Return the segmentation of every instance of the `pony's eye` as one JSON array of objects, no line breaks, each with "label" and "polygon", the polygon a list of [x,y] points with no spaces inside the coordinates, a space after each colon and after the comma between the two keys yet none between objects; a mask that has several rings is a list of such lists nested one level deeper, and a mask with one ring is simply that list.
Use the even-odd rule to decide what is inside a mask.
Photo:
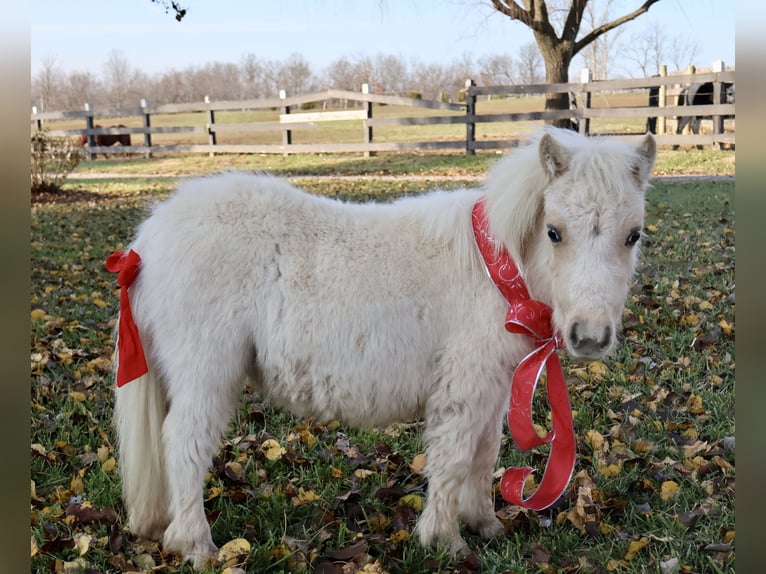
[{"label": "pony's eye", "polygon": [[559,230],[552,226],[548,226],[547,234],[550,240],[554,243],[559,243],[563,240],[560,233]]},{"label": "pony's eye", "polygon": [[641,235],[639,229],[633,229],[630,233],[626,239],[625,244],[627,247],[631,247],[635,245],[640,239]]}]

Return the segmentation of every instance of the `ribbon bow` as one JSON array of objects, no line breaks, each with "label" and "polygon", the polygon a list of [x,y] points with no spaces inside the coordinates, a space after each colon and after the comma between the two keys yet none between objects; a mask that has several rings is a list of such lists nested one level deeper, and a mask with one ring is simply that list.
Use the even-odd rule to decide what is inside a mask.
[{"label": "ribbon bow", "polygon": [[133,282],[139,272],[140,256],[132,249],[126,254],[120,251],[112,253],[105,262],[106,269],[110,272],[117,273],[117,282],[120,287],[120,316],[118,328],[118,352],[117,385],[119,387],[142,376],[148,372],[147,366],[143,349],[132,313],[129,300],[128,289]]},{"label": "ribbon bow", "polygon": [[[571,407],[563,371],[556,351],[562,344],[552,325],[552,309],[542,301],[531,300],[521,273],[505,247],[501,245],[490,235],[485,210],[485,199],[481,199],[473,206],[472,221],[475,239],[490,278],[509,305],[505,321],[506,331],[529,336],[535,340],[535,349],[521,360],[513,375],[508,420],[512,438],[523,451],[548,443],[552,445],[542,480],[534,493],[525,499],[522,491],[526,478],[535,470],[531,467],[509,468],[502,477],[500,488],[503,498],[510,503],[534,510],[542,510],[552,505],[562,495],[570,480],[575,464],[576,452]],[[539,437],[532,418],[532,400],[544,368],[547,373],[548,400],[551,408],[552,430],[544,437]]]}]

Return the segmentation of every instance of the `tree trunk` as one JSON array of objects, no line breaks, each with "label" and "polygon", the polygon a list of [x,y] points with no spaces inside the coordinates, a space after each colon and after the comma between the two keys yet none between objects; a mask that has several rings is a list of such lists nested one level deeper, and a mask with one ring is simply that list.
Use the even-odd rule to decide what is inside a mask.
[{"label": "tree trunk", "polygon": [[[571,43],[554,38],[542,33],[536,33],[535,37],[544,61],[546,76],[546,83],[550,84],[569,83],[568,72],[573,55]],[[569,93],[550,93],[546,95],[545,110],[569,110]],[[548,123],[557,127],[572,128],[570,119],[563,119],[550,120]]]}]

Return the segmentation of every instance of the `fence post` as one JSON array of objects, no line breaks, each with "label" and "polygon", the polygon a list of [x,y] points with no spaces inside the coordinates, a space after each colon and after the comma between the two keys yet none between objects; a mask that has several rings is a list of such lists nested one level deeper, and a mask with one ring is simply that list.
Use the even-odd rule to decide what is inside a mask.
[{"label": "fence post", "polygon": [[[373,118],[373,103],[369,100],[365,102],[366,108],[366,118],[363,122],[364,130],[364,144],[371,144],[373,140],[373,128],[370,124],[369,120]],[[369,94],[369,84],[365,83],[362,86],[362,94]],[[371,150],[367,149],[364,152],[364,157],[370,157],[372,154]]]},{"label": "fence post", "polygon": [[[712,129],[714,137],[714,148],[722,149],[722,142],[716,140],[716,136],[723,133],[723,116],[719,115],[712,115]],[[725,92],[723,89],[722,83],[717,76],[713,83],[713,104],[716,105],[725,103]],[[721,73],[725,71],[725,65],[723,60],[717,60],[713,62],[712,69],[713,73]]]},{"label": "fence post", "polygon": [[[658,107],[663,108],[667,106],[667,84],[659,85],[658,98]],[[657,134],[665,134],[667,131],[667,116],[663,114],[657,118]],[[667,77],[667,65],[662,64],[659,69],[659,77]]]},{"label": "fence post", "polygon": [[96,154],[90,151],[95,145],[95,137],[92,132],[94,128],[94,118],[93,114],[92,109],[89,103],[84,103],[84,109],[86,112],[86,129],[88,130],[87,139],[87,144],[89,148],[89,152],[88,156],[90,160],[96,159]]},{"label": "fence post", "polygon": [[590,119],[586,117],[585,111],[590,109],[591,101],[591,94],[590,90],[587,90],[585,85],[593,80],[592,71],[587,68],[582,68],[580,75],[580,81],[581,87],[578,96],[577,114],[579,119],[578,128],[579,133],[585,135],[589,135],[589,123]]},{"label": "fence post", "polygon": [[[206,128],[208,135],[208,145],[215,146],[217,142],[216,135],[214,127],[215,121],[215,115],[214,110],[210,108],[211,98],[207,94],[204,98],[204,102],[207,106],[207,110],[206,114],[207,120]],[[209,157],[213,157],[215,154],[214,150],[209,152]]]},{"label": "fence post", "polygon": [[150,130],[151,124],[150,113],[148,107],[148,101],[145,99],[140,99],[140,106],[143,110],[143,114],[144,142],[144,146],[148,148],[144,155],[147,160],[152,157],[151,149],[152,143],[152,139]]},{"label": "fence post", "polygon": [[471,79],[467,79],[465,83],[466,97],[466,155],[470,156],[475,155],[475,126],[476,104],[476,96],[471,89],[477,84]]},{"label": "fence post", "polygon": [[[36,131],[42,131],[42,125],[43,127],[42,120],[39,118],[35,118],[35,121]],[[32,114],[35,115],[39,112],[37,106],[32,106]]]},{"label": "fence post", "polygon": [[[290,129],[284,129],[282,132],[282,143],[285,148],[283,153],[284,157],[288,155],[288,148],[292,143],[292,133]],[[284,104],[280,112],[285,115],[290,114],[290,106]],[[279,90],[279,97],[281,100],[285,100],[287,96],[285,90]]]}]

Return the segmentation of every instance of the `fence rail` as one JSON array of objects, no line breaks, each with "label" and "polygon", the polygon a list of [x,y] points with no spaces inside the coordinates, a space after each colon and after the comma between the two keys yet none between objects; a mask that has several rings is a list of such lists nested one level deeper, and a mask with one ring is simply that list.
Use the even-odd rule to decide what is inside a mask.
[{"label": "fence rail", "polygon": [[[257,154],[322,153],[372,153],[384,151],[417,151],[462,150],[471,155],[478,150],[504,149],[516,145],[518,138],[513,130],[497,135],[476,137],[482,126],[503,122],[571,121],[583,134],[604,133],[592,130],[591,121],[623,119],[634,124],[634,130],[614,134],[627,138],[638,137],[647,130],[636,128],[638,119],[659,118],[656,140],[659,145],[732,145],[736,142],[734,129],[726,130],[722,119],[735,119],[735,103],[725,103],[725,86],[735,84],[734,71],[715,72],[619,80],[589,81],[589,75],[584,73],[579,83],[496,86],[477,86],[469,80],[463,93],[465,102],[456,103],[370,93],[365,85],[361,93],[334,89],[304,95],[288,96],[282,91],[279,98],[214,102],[206,98],[204,102],[156,105],[144,101],[136,108],[83,109],[78,111],[38,112],[34,108],[30,118],[34,129],[41,130],[56,122],[84,121],[84,128],[51,129],[50,134],[56,136],[87,136],[89,155],[130,153],[150,156],[154,153],[251,153]],[[491,99],[550,95],[565,92],[577,102],[577,106],[567,110],[514,111],[497,113],[479,112],[481,102]],[[374,128],[397,126],[434,126],[465,125],[465,137],[440,137],[418,141],[374,141]],[[294,143],[293,132],[316,129],[318,125],[333,122],[360,122],[360,142]],[[682,87],[707,82],[712,84],[716,103],[696,106],[681,105],[677,96]],[[282,132],[281,143],[219,143],[217,135],[236,132]],[[711,133],[681,134],[669,129],[673,122],[689,116],[712,118]],[[633,106],[593,106],[594,95],[608,99],[625,92],[646,94],[646,104]],[[223,123],[215,121],[218,112],[248,112],[269,111],[267,120]],[[176,143],[156,144],[151,136],[161,134],[199,134],[207,137],[207,143]],[[205,120],[197,125],[152,125],[152,118],[196,113]],[[143,136],[142,145],[116,146],[97,145],[98,135],[124,135]],[[374,117],[376,105],[413,109],[413,114],[397,117]],[[129,117],[141,117],[141,127],[96,127],[98,122]],[[448,112],[442,115],[427,115],[414,109]],[[354,109],[340,109],[340,104],[358,106]]]}]

